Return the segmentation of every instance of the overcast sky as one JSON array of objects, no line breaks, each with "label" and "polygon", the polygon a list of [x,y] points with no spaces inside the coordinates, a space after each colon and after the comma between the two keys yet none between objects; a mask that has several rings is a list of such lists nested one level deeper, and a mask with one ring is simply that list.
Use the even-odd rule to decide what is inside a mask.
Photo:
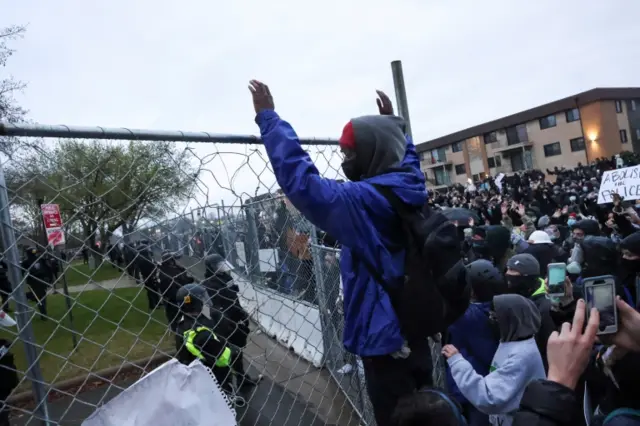
[{"label": "overcast sky", "polygon": [[[247,82],[254,77],[269,84],[280,115],[291,122],[300,136],[338,137],[345,122],[352,117],[375,112],[375,88],[393,94],[390,61],[400,58],[403,62],[415,141],[420,142],[598,86],[639,86],[640,2],[636,0],[565,0],[561,1],[469,0],[452,1],[420,0],[327,0],[320,2],[285,0],[267,2],[255,0],[213,1],[123,0],[97,1],[77,0],[0,0],[0,25],[28,24],[26,38],[13,44],[18,51],[5,69],[29,85],[18,101],[30,110],[29,119],[41,123],[200,131],[247,134],[257,132]],[[220,151],[241,153],[207,164],[211,201],[235,198],[227,191],[215,191],[218,186],[254,193],[259,180],[271,187],[273,179],[242,166],[240,178],[230,184],[230,177],[252,151],[247,147],[197,146],[196,155],[200,157]],[[251,155],[252,169],[264,167],[264,160]],[[333,168],[339,167],[339,155],[326,152]]]}]

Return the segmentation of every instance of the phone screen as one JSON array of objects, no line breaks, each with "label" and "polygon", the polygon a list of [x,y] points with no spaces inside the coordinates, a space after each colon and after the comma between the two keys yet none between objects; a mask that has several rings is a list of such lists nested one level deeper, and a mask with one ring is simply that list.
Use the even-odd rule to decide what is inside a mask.
[{"label": "phone screen", "polygon": [[600,324],[599,329],[604,331],[607,327],[616,325],[615,308],[615,302],[613,284],[602,284],[604,285],[586,286],[585,289],[586,302],[589,309],[594,307],[599,311],[600,317]]},{"label": "phone screen", "polygon": [[566,265],[562,264],[557,265],[550,265],[548,271],[548,278],[549,294],[564,294],[564,284],[566,276]]}]

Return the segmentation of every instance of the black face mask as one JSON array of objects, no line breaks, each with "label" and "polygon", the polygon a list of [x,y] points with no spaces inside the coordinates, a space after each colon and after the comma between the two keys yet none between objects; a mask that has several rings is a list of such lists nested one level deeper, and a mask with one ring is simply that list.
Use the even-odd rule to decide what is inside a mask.
[{"label": "black face mask", "polygon": [[628,259],[622,258],[620,262],[621,268],[625,271],[629,272],[630,273],[640,273],[640,260],[637,259],[635,260]]},{"label": "black face mask", "polygon": [[344,160],[342,164],[342,169],[345,177],[351,181],[355,182],[361,180],[362,173],[356,162],[356,158],[352,157]]},{"label": "black face mask", "polygon": [[506,275],[509,293],[516,294],[526,297],[530,297],[535,291],[539,285],[538,280],[536,276],[522,276]]},{"label": "black face mask", "polygon": [[472,240],[471,245],[472,245],[472,249],[476,257],[484,259],[491,260],[491,253],[490,248],[487,243],[483,240]]}]

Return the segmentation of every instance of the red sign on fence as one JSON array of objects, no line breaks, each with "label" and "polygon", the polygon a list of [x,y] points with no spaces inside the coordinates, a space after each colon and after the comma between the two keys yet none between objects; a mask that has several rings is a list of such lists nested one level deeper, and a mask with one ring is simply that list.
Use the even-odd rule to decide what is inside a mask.
[{"label": "red sign on fence", "polygon": [[65,244],[65,239],[64,232],[62,228],[63,225],[60,213],[59,206],[56,204],[42,204],[41,207],[44,225],[47,233],[48,243],[54,246]]}]

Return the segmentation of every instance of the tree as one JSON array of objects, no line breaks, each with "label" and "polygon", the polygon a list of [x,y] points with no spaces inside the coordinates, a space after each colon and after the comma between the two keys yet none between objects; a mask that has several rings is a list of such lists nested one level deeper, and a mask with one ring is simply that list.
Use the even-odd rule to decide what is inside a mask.
[{"label": "tree", "polygon": [[6,170],[7,181],[12,197],[12,204],[20,209],[37,224],[40,219],[40,201],[59,204],[65,225],[80,224],[89,247],[94,249],[97,235],[106,241],[114,231],[121,227],[131,229],[144,217],[163,217],[179,203],[189,197],[198,174],[185,150],[181,151],[171,142],[130,142],[126,144],[109,141],[98,141],[62,140],[52,147],[39,147],[30,152],[17,155]]},{"label": "tree", "polygon": [[[7,121],[11,123],[21,121],[28,111],[17,105],[14,95],[15,93],[24,89],[26,85],[10,76],[6,77],[0,77],[0,121]],[[4,68],[9,58],[15,51],[9,47],[9,42],[23,37],[26,28],[22,26],[10,26],[0,30],[0,68]],[[15,145],[15,138],[0,138],[0,152],[7,155],[11,154]]]}]

